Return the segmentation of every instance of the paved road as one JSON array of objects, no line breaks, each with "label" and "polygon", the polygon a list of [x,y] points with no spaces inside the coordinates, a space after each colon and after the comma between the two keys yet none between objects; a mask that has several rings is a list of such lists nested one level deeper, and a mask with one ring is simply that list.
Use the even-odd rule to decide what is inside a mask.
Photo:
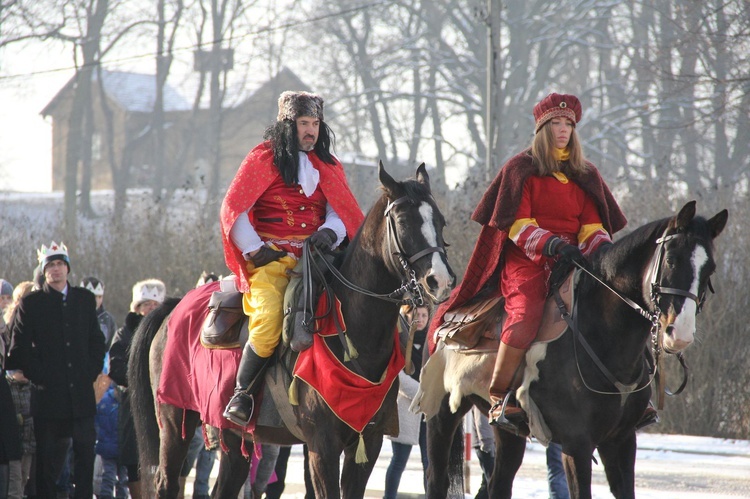
[{"label": "paved road", "polygon": [[[639,438],[639,447],[636,466],[636,491],[639,499],[696,499],[700,498],[723,499],[743,497],[750,498],[750,441],[734,441],[696,437],[673,436],[653,434],[641,434]],[[528,443],[525,459],[514,484],[514,496],[524,498],[540,499],[548,497],[546,486],[546,469],[544,448],[534,441]],[[421,466],[418,455],[418,449],[414,448],[401,482],[399,497],[413,499],[424,497]],[[284,497],[304,499],[304,487],[302,475],[303,461],[301,446],[295,446],[291,453]],[[368,484],[366,498],[382,498],[386,470],[391,456],[390,442],[386,440]],[[593,464],[594,498],[611,498],[602,465]],[[477,492],[481,478],[479,466],[473,455],[470,467],[470,491]]]}]

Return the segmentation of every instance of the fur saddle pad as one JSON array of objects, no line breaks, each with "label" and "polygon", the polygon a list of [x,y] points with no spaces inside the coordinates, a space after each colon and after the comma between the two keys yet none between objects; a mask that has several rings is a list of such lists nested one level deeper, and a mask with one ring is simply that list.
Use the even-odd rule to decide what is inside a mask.
[{"label": "fur saddle pad", "polygon": [[[506,316],[502,308],[503,304],[503,297],[492,297],[459,308],[445,314],[445,323],[438,328],[435,333],[438,339],[442,339],[447,348],[453,349],[466,354],[473,354],[487,352],[497,352],[500,340],[500,335]],[[545,303],[542,321],[534,343],[549,342],[559,338],[567,328],[567,324],[562,315],[553,296],[549,296]],[[574,298],[574,290],[579,272],[571,272],[559,287],[560,294],[567,310],[571,311]]]}]

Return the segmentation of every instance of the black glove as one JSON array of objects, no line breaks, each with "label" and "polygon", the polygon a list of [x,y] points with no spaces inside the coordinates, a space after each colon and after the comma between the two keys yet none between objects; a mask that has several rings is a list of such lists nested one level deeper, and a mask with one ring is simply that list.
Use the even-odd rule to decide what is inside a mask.
[{"label": "black glove", "polygon": [[250,257],[250,261],[254,264],[255,267],[261,267],[278,260],[288,253],[285,251],[276,250],[268,246],[264,245],[259,250],[255,255]]},{"label": "black glove", "polygon": [[578,247],[578,246],[565,243],[556,248],[556,253],[563,260],[576,263],[582,266],[586,266],[587,262],[585,258]]},{"label": "black glove", "polygon": [[313,233],[309,238],[309,244],[315,247],[318,251],[323,252],[331,250],[337,239],[336,233],[332,229],[324,228]]}]

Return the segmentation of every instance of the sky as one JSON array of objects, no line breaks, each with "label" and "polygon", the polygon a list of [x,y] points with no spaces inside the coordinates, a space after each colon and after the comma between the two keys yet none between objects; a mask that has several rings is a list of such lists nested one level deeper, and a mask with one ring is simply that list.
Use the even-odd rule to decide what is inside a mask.
[{"label": "sky", "polygon": [[72,70],[45,72],[70,66],[71,56],[49,43],[35,47],[18,47],[1,50],[0,55],[1,70],[0,77],[0,142],[0,191],[50,192],[51,188],[51,119],[46,120],[40,115],[41,111],[73,74]]}]

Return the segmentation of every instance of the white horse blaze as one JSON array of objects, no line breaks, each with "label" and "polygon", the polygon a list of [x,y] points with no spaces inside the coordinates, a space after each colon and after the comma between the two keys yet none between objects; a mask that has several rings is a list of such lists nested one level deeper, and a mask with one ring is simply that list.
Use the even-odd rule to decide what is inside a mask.
[{"label": "white horse blaze", "polygon": [[[693,342],[696,329],[696,319],[697,305],[693,299],[686,298],[683,303],[682,309],[674,321],[674,328],[671,337],[665,337],[665,346],[671,350],[679,351],[685,348]],[[691,258],[694,278],[689,290],[694,295],[698,296],[700,274],[703,267],[708,261],[708,254],[703,246],[697,245]]]},{"label": "white horse blaze", "polygon": [[[438,251],[431,254],[431,271],[424,277],[433,276],[436,280],[439,287],[435,290],[427,290],[431,293],[438,293],[433,297],[438,300],[442,300],[447,297],[450,292],[451,276]],[[422,202],[419,208],[423,221],[421,228],[421,232],[428,245],[432,247],[438,247],[437,234],[433,220],[433,208],[428,202]]]}]

